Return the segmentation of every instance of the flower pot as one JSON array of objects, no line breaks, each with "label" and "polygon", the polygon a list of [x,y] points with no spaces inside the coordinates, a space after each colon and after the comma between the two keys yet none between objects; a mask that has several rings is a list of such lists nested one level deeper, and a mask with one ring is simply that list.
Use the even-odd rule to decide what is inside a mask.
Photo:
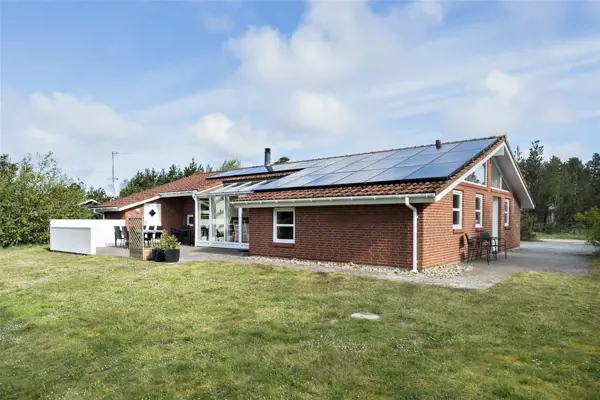
[{"label": "flower pot", "polygon": [[153,249],[154,255],[154,261],[157,262],[164,262],[165,260],[165,255],[164,250],[160,249]]},{"label": "flower pot", "polygon": [[165,249],[164,252],[164,261],[168,263],[175,263],[179,261],[180,255],[180,249]]}]

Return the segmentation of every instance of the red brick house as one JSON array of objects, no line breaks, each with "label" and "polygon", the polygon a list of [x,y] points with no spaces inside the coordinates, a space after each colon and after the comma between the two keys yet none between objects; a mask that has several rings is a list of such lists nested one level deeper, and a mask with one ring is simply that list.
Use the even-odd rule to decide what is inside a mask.
[{"label": "red brick house", "polygon": [[251,255],[259,255],[422,268],[463,260],[467,253],[466,235],[473,237],[484,231],[505,239],[509,248],[520,246],[520,210],[535,207],[505,136],[465,141],[440,143],[416,147],[270,165],[270,151],[265,153],[265,165],[211,174],[201,174],[99,206],[107,218],[125,218],[142,204],[161,204],[163,229],[185,222],[195,221],[195,245],[248,249]]}]

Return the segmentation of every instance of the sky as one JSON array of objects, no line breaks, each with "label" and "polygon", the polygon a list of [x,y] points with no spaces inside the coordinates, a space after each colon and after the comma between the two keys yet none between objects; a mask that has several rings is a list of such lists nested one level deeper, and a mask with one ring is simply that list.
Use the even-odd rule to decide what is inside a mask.
[{"label": "sky", "polygon": [[533,140],[540,140],[549,156],[591,158],[592,152],[600,152],[600,2],[552,1],[307,1],[214,1],[147,1],[20,1],[0,3],[0,151],[18,159],[28,154],[53,152],[66,174],[96,187],[106,187],[111,175],[111,151],[131,154],[116,155],[115,170],[120,181],[145,168],[165,168],[172,164],[186,165],[193,157],[199,163],[217,165],[227,158],[239,158],[245,166],[262,164],[264,147],[271,147],[274,160],[284,155],[294,160],[377,150],[494,135],[507,134],[512,147],[526,151]]}]

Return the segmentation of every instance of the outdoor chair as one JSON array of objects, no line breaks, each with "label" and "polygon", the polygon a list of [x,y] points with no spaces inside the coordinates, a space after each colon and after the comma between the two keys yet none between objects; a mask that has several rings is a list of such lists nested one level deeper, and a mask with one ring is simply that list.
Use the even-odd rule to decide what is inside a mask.
[{"label": "outdoor chair", "polygon": [[122,231],[124,242],[124,246],[127,247],[129,246],[129,232],[127,227],[125,225],[122,229]]},{"label": "outdoor chair", "polygon": [[[154,236],[154,232],[148,232],[144,233],[144,241],[149,245],[150,245],[152,241]],[[154,231],[154,226],[149,226],[148,229],[150,231]],[[145,227],[144,229],[146,230]]]},{"label": "outdoor chair", "polygon": [[480,238],[470,238],[468,234],[465,233],[465,237],[467,242],[467,262],[474,260],[480,256],[481,254],[481,243],[479,239]]},{"label": "outdoor chair", "polygon": [[162,226],[157,226],[156,228],[157,232],[155,232],[154,236],[154,240],[157,241],[162,239]]},{"label": "outdoor chair", "polygon": [[482,251],[485,249],[486,253],[488,265],[490,263],[491,255],[493,254],[494,250],[494,241],[489,232],[480,232],[479,237],[480,247]]},{"label": "outdoor chair", "polygon": [[123,241],[124,239],[122,234],[121,227],[117,226],[114,226],[115,245],[116,248],[117,246],[117,244],[120,240],[121,246],[123,245]]}]

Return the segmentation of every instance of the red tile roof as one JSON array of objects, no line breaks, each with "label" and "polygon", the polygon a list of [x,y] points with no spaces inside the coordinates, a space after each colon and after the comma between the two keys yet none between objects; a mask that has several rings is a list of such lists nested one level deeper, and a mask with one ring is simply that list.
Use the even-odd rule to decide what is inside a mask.
[{"label": "red tile roof", "polygon": [[239,200],[248,201],[277,200],[294,199],[363,196],[409,194],[435,193],[438,188],[444,185],[445,181],[437,181],[433,182],[419,182],[379,184],[320,188],[300,189],[266,192],[258,192],[245,196]]},{"label": "red tile roof", "polygon": [[207,178],[216,174],[216,172],[212,172],[210,173],[198,173],[173,182],[140,192],[136,193],[101,204],[94,206],[94,208],[100,208],[115,207],[119,208],[124,207],[150,199],[162,193],[201,190],[205,190],[217,186],[221,184],[221,180],[208,180]]},{"label": "red tile roof", "polygon": [[[284,177],[298,171],[294,170],[295,171],[284,171],[268,173],[252,175],[243,176],[225,177],[221,178],[222,182],[237,182],[252,181],[268,179],[279,178]],[[213,181],[216,179],[212,179]]]}]

